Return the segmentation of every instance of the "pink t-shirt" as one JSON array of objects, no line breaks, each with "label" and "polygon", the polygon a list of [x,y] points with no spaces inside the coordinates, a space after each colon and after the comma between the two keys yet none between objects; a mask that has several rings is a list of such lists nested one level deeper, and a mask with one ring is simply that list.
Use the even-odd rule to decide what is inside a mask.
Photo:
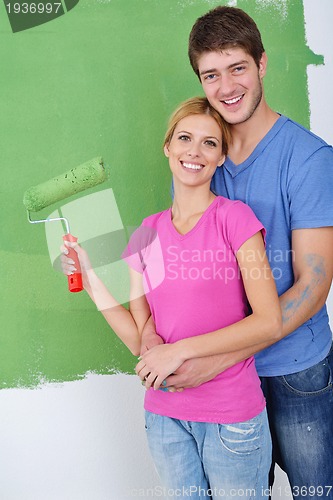
[{"label": "pink t-shirt", "polygon": [[[238,264],[235,255],[243,243],[257,232],[265,229],[250,208],[240,201],[234,201],[218,196],[207,209],[193,229],[184,235],[179,234],[172,223],[171,209],[147,217],[133,235],[123,256],[131,267],[143,274],[144,289],[158,333],[167,343],[217,330],[240,320],[249,313],[248,305]],[[223,423],[235,423],[253,418],[263,410],[265,402],[260,386],[260,381],[256,372],[254,358],[252,357],[224,371],[212,380],[197,387],[174,393],[150,389],[145,395],[145,409],[158,414],[184,420]]]}]

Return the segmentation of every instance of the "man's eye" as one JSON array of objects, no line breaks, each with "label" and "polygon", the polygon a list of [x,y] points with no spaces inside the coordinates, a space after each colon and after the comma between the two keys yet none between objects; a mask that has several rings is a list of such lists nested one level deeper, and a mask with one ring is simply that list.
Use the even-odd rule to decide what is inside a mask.
[{"label": "man's eye", "polygon": [[216,78],[217,75],[213,74],[208,74],[210,75],[206,75],[204,78],[204,80],[209,81],[210,81]]},{"label": "man's eye", "polygon": [[234,70],[237,74],[238,73],[241,72],[245,70],[245,66],[237,66],[239,67],[235,67]]}]

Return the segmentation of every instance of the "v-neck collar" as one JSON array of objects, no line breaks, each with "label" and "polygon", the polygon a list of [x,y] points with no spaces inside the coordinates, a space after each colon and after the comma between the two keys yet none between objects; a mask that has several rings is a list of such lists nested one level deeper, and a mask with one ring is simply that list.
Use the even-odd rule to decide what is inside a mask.
[{"label": "v-neck collar", "polygon": [[215,206],[217,204],[220,197],[216,195],[216,197],[203,213],[193,228],[184,234],[179,233],[172,221],[172,207],[169,208],[167,212],[168,220],[167,218],[168,223],[168,227],[171,232],[177,239],[182,240],[187,238],[191,236],[203,223],[208,216],[210,212]]},{"label": "v-neck collar", "polygon": [[226,159],[223,166],[230,174],[233,178],[235,177],[249,167],[257,158],[276,135],[288,119],[286,116],[281,115],[269,131],[257,145],[253,151],[247,159],[243,162],[236,165],[228,156]]}]

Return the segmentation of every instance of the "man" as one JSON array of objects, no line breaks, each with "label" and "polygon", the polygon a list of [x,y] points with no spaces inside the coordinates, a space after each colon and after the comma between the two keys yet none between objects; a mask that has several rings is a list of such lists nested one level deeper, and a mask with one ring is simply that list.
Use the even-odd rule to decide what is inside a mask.
[{"label": "man", "polygon": [[[333,150],[325,142],[291,120],[273,111],[266,102],[263,90],[263,79],[266,72],[267,58],[257,26],[244,11],[231,7],[217,7],[198,19],[192,29],[189,42],[189,55],[191,64],[201,83],[209,101],[231,126],[232,142],[223,168],[217,170],[212,187],[216,193],[234,199],[239,199],[250,205],[267,230],[266,248],[278,289],[284,322],[282,339],[270,346],[268,342],[224,355],[188,361],[166,382],[170,390],[193,387],[208,381],[218,373],[255,353],[256,364],[266,398],[273,442],[273,464],[278,463],[288,476],[294,497],[311,498],[323,495],[333,499],[333,362],[332,337],[325,304],[332,280],[333,266]],[[160,341],[148,324],[143,336],[143,350],[151,348]]]}]

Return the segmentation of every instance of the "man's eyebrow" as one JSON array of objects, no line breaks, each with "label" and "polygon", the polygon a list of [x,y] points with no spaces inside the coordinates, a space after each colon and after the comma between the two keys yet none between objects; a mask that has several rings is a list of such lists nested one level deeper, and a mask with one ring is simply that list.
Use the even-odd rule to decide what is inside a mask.
[{"label": "man's eyebrow", "polygon": [[217,69],[213,68],[212,69],[208,69],[200,72],[200,75],[203,75],[211,73],[216,73],[217,71]]},{"label": "man's eyebrow", "polygon": [[[237,62],[236,62],[229,65],[226,69],[231,69],[235,67],[239,66],[243,64],[248,64],[248,61],[246,60],[242,60]],[[200,72],[200,75],[202,75],[214,73],[218,72],[218,69],[216,68],[212,68]]]},{"label": "man's eyebrow", "polygon": [[245,59],[234,63],[229,66],[228,65],[228,69],[232,69],[231,68],[246,64],[250,63],[249,62],[249,61]]}]

